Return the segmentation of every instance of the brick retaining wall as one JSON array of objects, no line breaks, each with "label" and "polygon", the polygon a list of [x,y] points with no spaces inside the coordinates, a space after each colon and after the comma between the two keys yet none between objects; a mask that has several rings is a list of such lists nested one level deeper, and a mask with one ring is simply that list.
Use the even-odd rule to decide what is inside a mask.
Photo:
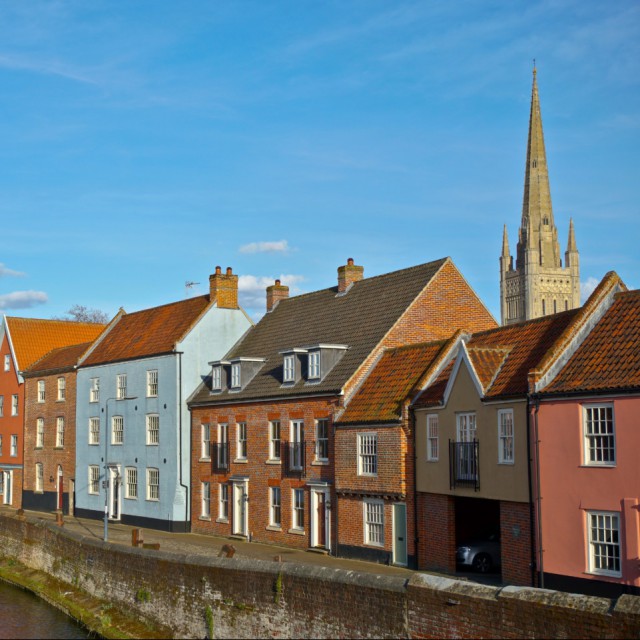
[{"label": "brick retaining wall", "polygon": [[[53,524],[37,519],[0,516],[0,535],[2,554],[14,557],[31,568],[41,570],[101,598],[107,598],[173,628],[177,637],[203,638],[208,634],[205,611],[209,606],[213,613],[213,637],[358,637],[504,637],[545,637],[640,638],[640,597],[624,595],[616,601],[520,587],[495,588],[424,574],[415,574],[409,580],[330,568],[252,560],[243,558],[223,559],[122,547],[59,529]],[[140,601],[140,591],[148,592],[149,602]]]}]

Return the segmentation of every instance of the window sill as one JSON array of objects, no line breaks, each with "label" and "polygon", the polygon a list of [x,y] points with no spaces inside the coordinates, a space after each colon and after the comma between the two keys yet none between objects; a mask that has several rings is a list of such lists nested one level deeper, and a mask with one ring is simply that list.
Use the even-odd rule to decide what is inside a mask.
[{"label": "window sill", "polygon": [[246,458],[237,458],[239,459],[234,459],[233,462],[235,464],[248,464],[248,459]]},{"label": "window sill", "polygon": [[[584,463],[580,465],[579,464],[580,468],[597,469],[614,469],[618,466],[615,463],[611,464],[586,463]],[[598,573],[594,575],[599,575]]]},{"label": "window sill", "polygon": [[429,463],[435,463],[439,462],[439,459],[437,458],[433,458],[435,459],[427,459],[426,462]]},{"label": "window sill", "polygon": [[54,450],[60,451],[58,450],[64,450],[64,446],[56,446],[55,445]]},{"label": "window sill", "polygon": [[615,572],[595,571],[597,570],[591,571],[584,571],[584,575],[596,577],[601,578],[609,578],[613,580],[621,579],[622,575],[622,572]]},{"label": "window sill", "polygon": [[100,446],[100,443],[89,443],[89,446]]},{"label": "window sill", "polygon": [[159,445],[159,443],[146,443],[146,446],[154,447],[158,447]]},{"label": "window sill", "polygon": [[363,542],[364,546],[373,548],[378,549],[384,549],[384,544],[379,543]]},{"label": "window sill", "polygon": [[228,518],[218,518],[214,521],[217,523],[221,523],[228,524],[229,521]]},{"label": "window sill", "polygon": [[198,459],[198,462],[203,463],[209,463],[211,462],[211,458],[209,457],[202,457]]},{"label": "window sill", "polygon": [[56,403],[61,403],[65,402],[65,399],[58,399],[57,398]]},{"label": "window sill", "polygon": [[159,503],[159,499],[155,498],[146,498],[146,501],[157,503]]},{"label": "window sill", "polygon": [[504,466],[515,466],[515,461],[498,461],[498,464]]},{"label": "window sill", "polygon": [[125,499],[128,500],[137,500],[137,495],[136,497],[130,496],[125,496]]},{"label": "window sill", "polygon": [[265,461],[265,464],[272,465],[281,465],[281,459],[269,459]]},{"label": "window sill", "polygon": [[281,526],[269,525],[264,528],[269,531],[280,532],[282,532],[282,528]]},{"label": "window sill", "polygon": [[211,521],[211,517],[209,516],[199,516],[198,520],[202,521],[206,521],[210,522]]},{"label": "window sill", "polygon": [[302,536],[306,534],[305,533],[304,529],[294,528],[290,528],[292,529],[288,529],[288,533],[291,534]]},{"label": "window sill", "polygon": [[34,450],[41,450],[45,447],[41,446],[38,446],[34,447]]},{"label": "window sill", "polygon": [[310,463],[312,467],[313,466],[328,466],[330,462],[329,461],[328,459],[324,460],[315,460]]}]

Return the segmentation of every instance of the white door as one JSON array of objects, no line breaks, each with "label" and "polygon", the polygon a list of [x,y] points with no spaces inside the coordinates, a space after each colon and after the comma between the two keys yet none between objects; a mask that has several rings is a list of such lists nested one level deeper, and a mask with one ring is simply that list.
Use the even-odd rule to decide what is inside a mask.
[{"label": "white door", "polygon": [[109,467],[109,518],[113,520],[119,520],[121,516],[121,477],[119,467]]},{"label": "white door", "polygon": [[393,505],[393,564],[407,566],[407,527],[406,504],[402,503],[397,503]]},{"label": "white door", "polygon": [[311,543],[313,547],[330,550],[330,512],[329,505],[330,495],[328,491],[324,490],[311,490],[311,508],[310,515],[312,523],[312,538]]},{"label": "white door", "polygon": [[238,535],[247,536],[248,522],[248,495],[246,489],[246,483],[242,482],[233,483],[233,534]]},{"label": "white door", "polygon": [[4,499],[3,503],[7,505],[11,505],[12,491],[12,471],[4,471]]}]

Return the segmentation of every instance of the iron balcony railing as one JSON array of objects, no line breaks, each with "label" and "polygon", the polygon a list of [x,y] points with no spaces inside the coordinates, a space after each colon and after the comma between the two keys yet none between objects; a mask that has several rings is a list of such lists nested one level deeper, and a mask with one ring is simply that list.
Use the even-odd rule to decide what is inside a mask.
[{"label": "iron balcony railing", "polygon": [[453,489],[458,486],[473,487],[476,492],[480,489],[479,478],[479,442],[475,439],[470,442],[460,442],[449,440],[450,484],[450,488]]},{"label": "iron balcony railing", "polygon": [[229,442],[224,442],[220,443],[211,443],[211,456],[213,471],[228,471],[230,458],[229,453]]},{"label": "iron balcony railing", "polygon": [[303,441],[296,442],[284,443],[285,451],[284,459],[285,463],[285,474],[288,476],[294,476],[305,477],[305,442]]}]

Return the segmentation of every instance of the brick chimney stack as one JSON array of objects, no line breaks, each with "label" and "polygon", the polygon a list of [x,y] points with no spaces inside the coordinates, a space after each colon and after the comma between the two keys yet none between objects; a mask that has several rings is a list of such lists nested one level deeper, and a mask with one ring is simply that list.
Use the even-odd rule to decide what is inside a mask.
[{"label": "brick chimney stack", "polygon": [[347,265],[341,266],[338,269],[338,292],[345,292],[353,283],[363,279],[364,267],[355,265],[352,257],[347,260]]},{"label": "brick chimney stack", "polygon": [[271,285],[266,288],[266,309],[268,313],[273,310],[280,300],[287,299],[289,296],[289,287],[281,284],[281,280],[276,279],[274,285]]},{"label": "brick chimney stack", "polygon": [[222,274],[221,266],[216,266],[214,274],[210,275],[209,279],[210,285],[210,299],[216,300],[218,308],[238,309],[238,276],[233,274],[231,267],[227,267],[226,274]]}]

